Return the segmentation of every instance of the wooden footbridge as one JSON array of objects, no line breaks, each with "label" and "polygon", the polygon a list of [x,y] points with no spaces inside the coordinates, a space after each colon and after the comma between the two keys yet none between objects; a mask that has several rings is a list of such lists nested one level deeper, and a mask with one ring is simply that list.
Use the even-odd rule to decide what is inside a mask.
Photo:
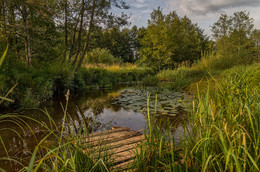
[{"label": "wooden footbridge", "polygon": [[89,148],[85,149],[83,149],[83,153],[93,157],[93,158],[97,158],[108,157],[113,165],[112,169],[118,171],[120,171],[127,170],[129,166],[133,163],[133,159],[136,155],[136,151],[138,151],[137,145],[141,144],[144,139],[144,135],[139,132],[138,132],[131,130],[127,127],[112,127],[112,129],[110,130],[94,133],[92,134],[85,140]]}]

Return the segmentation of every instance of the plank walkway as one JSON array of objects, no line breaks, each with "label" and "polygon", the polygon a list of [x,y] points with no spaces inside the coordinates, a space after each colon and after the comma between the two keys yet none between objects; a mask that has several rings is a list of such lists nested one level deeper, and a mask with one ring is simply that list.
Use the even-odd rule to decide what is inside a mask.
[{"label": "plank walkway", "polygon": [[127,170],[129,166],[133,163],[133,159],[136,155],[136,150],[138,150],[137,145],[138,145],[145,139],[144,135],[139,132],[138,132],[131,130],[127,127],[112,127],[112,129],[110,130],[95,133],[91,134],[88,138],[83,140],[86,142],[88,148],[83,149],[82,152],[89,155],[94,158],[108,157],[109,155],[109,158],[113,164],[113,166],[111,170],[122,171]]}]

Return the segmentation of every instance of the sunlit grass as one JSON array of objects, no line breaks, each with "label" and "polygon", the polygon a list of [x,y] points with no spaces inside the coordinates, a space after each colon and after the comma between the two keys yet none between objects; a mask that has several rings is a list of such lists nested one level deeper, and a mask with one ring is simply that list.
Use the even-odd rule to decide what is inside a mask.
[{"label": "sunlit grass", "polygon": [[144,67],[140,67],[134,64],[128,63],[123,64],[117,63],[119,64],[110,64],[112,65],[106,64],[85,64],[84,67],[87,68],[104,69],[105,69],[112,72],[124,72],[128,70],[147,69]]},{"label": "sunlit grass", "polygon": [[260,143],[260,97],[259,93],[260,89],[260,80],[259,76],[260,72],[260,68],[258,64],[248,66],[239,66],[223,71],[223,73],[217,76],[212,76],[195,84],[197,92],[190,111],[187,125],[184,125],[187,136],[180,145],[174,145],[174,137],[170,134],[161,134],[159,129],[156,128],[156,124],[152,123],[155,134],[146,134],[147,142],[141,148],[141,153],[139,153],[136,159],[135,167],[140,171],[143,167],[147,171],[151,170],[154,171],[259,171],[260,157],[260,151],[259,147]]}]

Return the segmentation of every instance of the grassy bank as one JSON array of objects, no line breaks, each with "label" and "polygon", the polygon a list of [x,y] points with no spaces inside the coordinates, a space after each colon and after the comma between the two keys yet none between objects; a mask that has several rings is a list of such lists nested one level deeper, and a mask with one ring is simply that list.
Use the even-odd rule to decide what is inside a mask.
[{"label": "grassy bank", "polygon": [[170,133],[166,134],[159,134],[158,129],[153,125],[153,132],[158,134],[148,134],[147,137],[148,142],[142,146],[141,152],[136,160],[135,166],[140,171],[146,166],[146,171],[150,170],[155,171],[187,171],[259,171],[260,157],[260,151],[259,147],[260,143],[260,130],[259,126],[260,118],[260,97],[259,93],[260,89],[260,68],[259,63],[247,66],[243,65],[230,68],[223,71],[218,75],[212,76],[207,80],[199,82],[195,84],[197,89],[196,97],[193,102],[193,106],[189,113],[188,127],[185,129],[187,138],[179,145],[174,145],[174,139]]},{"label": "grassy bank", "polygon": [[[8,97],[15,101],[15,105],[23,108],[36,107],[41,103],[51,98],[55,94],[63,95],[69,89],[74,93],[85,89],[98,88],[111,88],[112,86],[124,83],[141,81],[146,75],[152,75],[155,73],[150,68],[140,67],[132,64],[114,65],[88,65],[84,66],[77,72],[75,72],[73,67],[69,64],[54,63],[47,65],[39,65],[35,67],[29,67],[25,64],[21,63],[16,63],[14,61],[11,63],[7,63],[2,70],[3,71],[0,75],[0,91],[1,95],[5,95],[14,85],[18,84],[12,93]],[[5,102],[0,105],[3,106],[7,106],[14,105],[9,102]]]},{"label": "grassy bank", "polygon": [[241,57],[235,56],[229,56],[229,57],[219,54],[213,55],[215,54],[204,54],[201,59],[196,62],[192,64],[192,66],[188,65],[184,65],[186,64],[180,66],[174,70],[164,70],[159,72],[156,77],[160,80],[163,81],[171,82],[171,84],[172,88],[187,89],[189,89],[191,84],[199,81],[202,79],[208,79],[212,77],[210,76],[216,76],[222,74],[220,73],[225,73],[225,70],[227,70],[233,67],[243,65],[248,65],[252,64],[254,60],[251,58],[246,58],[246,56]]}]

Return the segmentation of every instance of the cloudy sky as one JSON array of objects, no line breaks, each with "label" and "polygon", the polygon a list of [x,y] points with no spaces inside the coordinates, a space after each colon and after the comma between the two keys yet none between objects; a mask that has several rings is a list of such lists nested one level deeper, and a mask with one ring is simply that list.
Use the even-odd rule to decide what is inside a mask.
[{"label": "cloudy sky", "polygon": [[179,16],[187,15],[193,22],[198,23],[199,26],[204,29],[206,34],[211,35],[210,26],[218,20],[220,14],[225,13],[228,15],[232,15],[235,12],[245,10],[250,13],[250,16],[255,19],[254,23],[256,28],[260,29],[260,0],[124,0],[131,8],[124,12],[131,15],[130,22],[131,20],[132,25],[136,25],[140,27],[143,26],[147,26],[147,21],[150,17],[150,13],[159,6],[160,6],[165,14],[167,14],[171,11],[176,11]]}]

